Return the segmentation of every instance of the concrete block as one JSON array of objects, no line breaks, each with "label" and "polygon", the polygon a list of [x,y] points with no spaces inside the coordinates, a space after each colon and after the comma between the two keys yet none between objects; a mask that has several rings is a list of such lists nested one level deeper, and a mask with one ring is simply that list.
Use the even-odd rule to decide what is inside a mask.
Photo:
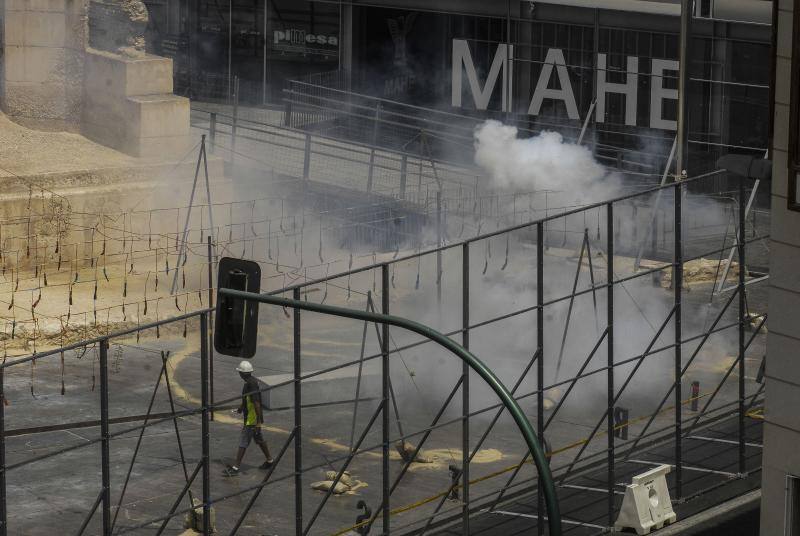
[{"label": "concrete block", "polygon": [[24,12],[9,11],[5,13],[3,21],[4,26],[5,44],[4,44],[6,48],[10,46],[20,46],[24,44],[25,40],[25,35],[24,30],[26,13]]},{"label": "concrete block", "polygon": [[786,198],[788,194],[788,152],[781,150],[773,149],[772,153],[773,167],[773,171],[771,185],[771,194],[785,198]]},{"label": "concrete block", "polygon": [[771,227],[770,236],[772,240],[789,244],[800,246],[800,212],[788,210],[786,198],[773,196],[772,200]]},{"label": "concrete block", "polygon": [[148,138],[140,138],[138,142],[138,149],[130,154],[144,158],[160,158],[169,157],[178,159],[184,156],[187,151],[191,148],[193,140],[189,135],[184,136],[168,136]]},{"label": "concrete block", "polygon": [[[779,470],[784,475],[790,473],[796,475],[800,475],[800,449],[796,448],[800,440],[800,433],[771,424],[771,419],[769,415],[769,406],[765,412],[767,420],[764,425],[763,438],[764,450],[770,453],[765,457],[762,462],[764,466]],[[767,391],[771,388],[771,384],[768,384]]]},{"label": "concrete block", "polygon": [[24,18],[24,44],[28,46],[60,47],[64,46],[66,34],[66,17],[64,13],[54,12],[26,12]]},{"label": "concrete block", "polygon": [[[777,535],[784,534],[784,529],[783,525],[785,506],[785,486],[786,472],[776,468],[765,465],[762,469],[762,494],[760,518],[760,534],[766,535],[771,534]],[[765,423],[765,441],[768,428],[775,428]]]},{"label": "concrete block", "polygon": [[785,289],[794,290],[800,293],[800,271],[798,271],[797,260],[800,256],[800,246],[795,246],[784,244],[779,242],[771,241],[770,246],[770,284]]},{"label": "concrete block", "polygon": [[788,105],[777,103],[775,105],[773,129],[774,129],[774,145],[777,149],[784,150],[788,150],[789,128],[790,109]]},{"label": "concrete block", "polygon": [[769,287],[769,306],[770,310],[776,312],[781,310],[784,314],[775,313],[770,315],[768,321],[768,328],[771,333],[781,334],[796,338],[800,338],[800,315],[795,313],[800,310],[800,293],[790,291],[771,286]]},{"label": "concrete block", "polygon": [[167,94],[168,95],[142,96],[133,97],[129,99],[138,109],[138,133],[140,137],[181,136],[189,135],[190,113],[190,101],[183,97]]},{"label": "concrete block", "polygon": [[[800,386],[800,350],[800,340],[773,332],[768,333],[767,352],[768,358],[766,375],[770,378],[776,378],[776,381],[783,381],[793,383]],[[770,389],[773,383],[770,382]]]},{"label": "concrete block", "polygon": [[775,96],[776,102],[787,105],[790,103],[791,61],[787,58],[778,57],[776,61],[776,75]]},{"label": "concrete block", "polygon": [[162,156],[184,152],[190,146],[190,102],[186,99],[172,94],[172,82],[173,70],[171,60],[154,56],[133,59],[101,51],[89,50],[86,57],[85,100],[83,119],[85,135],[94,140],[135,156]]},{"label": "concrete block", "polygon": [[[785,382],[782,378],[776,378],[771,371],[766,392],[765,414],[770,422],[789,429],[800,439],[800,413],[796,410],[800,403],[800,386]],[[785,453],[790,459],[795,467],[800,468],[800,453]],[[781,449],[781,445],[773,445],[771,455],[775,455]],[[796,353],[788,358],[793,360],[796,366],[800,356]]]},{"label": "concrete block", "polygon": [[777,51],[778,56],[790,59],[792,55],[792,32],[793,18],[791,14],[786,12],[780,12],[778,19],[778,28]]},{"label": "concrete block", "polygon": [[[6,0],[5,3],[6,7],[6,11],[18,11],[41,12],[63,12],[68,9],[68,0]],[[74,0],[69,2],[74,4]]]},{"label": "concrete block", "polygon": [[173,93],[173,67],[171,59],[154,56],[149,56],[139,59],[131,59],[105,52],[89,49],[86,55],[86,82],[87,92],[103,91],[118,96],[129,96],[168,94]]},{"label": "concrete block", "polygon": [[10,46],[6,45],[4,53],[5,81],[7,85],[10,82],[23,82],[26,80],[25,71],[25,57],[24,48],[20,46]]},{"label": "concrete block", "polygon": [[50,81],[63,80],[65,76],[65,49],[40,47],[16,46],[7,46],[5,52],[5,62],[6,82],[30,82],[41,83]]}]

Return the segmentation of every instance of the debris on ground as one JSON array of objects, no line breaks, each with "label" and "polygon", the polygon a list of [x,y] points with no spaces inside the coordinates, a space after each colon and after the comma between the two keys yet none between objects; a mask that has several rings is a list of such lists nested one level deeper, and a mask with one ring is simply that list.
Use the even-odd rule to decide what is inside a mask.
[{"label": "debris on ground", "polygon": [[334,480],[324,480],[311,483],[311,489],[319,491],[327,492],[333,488],[333,495],[340,495],[350,491],[350,486],[345,485],[342,481],[338,482],[334,487]]},{"label": "debris on ground", "polygon": [[[353,482],[352,477],[349,471],[345,471],[342,475],[340,479],[340,483],[342,483],[348,487],[353,487]],[[325,475],[327,480],[334,481],[338,473],[339,472],[333,471],[327,471]]]},{"label": "debris on ground", "polygon": [[416,456],[412,461],[416,447],[407,441],[398,441],[395,445],[396,450],[400,455],[403,461],[407,463],[413,462],[414,463],[421,463],[426,464],[433,463],[434,459],[432,457],[425,455],[421,449],[416,455]]},{"label": "debris on ground", "polygon": [[[727,260],[718,260],[702,258],[684,262],[683,279],[684,285],[707,283],[713,283],[724,274],[727,264]],[[672,283],[672,269],[666,269],[662,271],[661,284],[662,288],[669,288]],[[739,266],[738,262],[732,262],[727,277],[729,281],[734,281],[738,278]],[[645,268],[645,262],[641,265]]]}]

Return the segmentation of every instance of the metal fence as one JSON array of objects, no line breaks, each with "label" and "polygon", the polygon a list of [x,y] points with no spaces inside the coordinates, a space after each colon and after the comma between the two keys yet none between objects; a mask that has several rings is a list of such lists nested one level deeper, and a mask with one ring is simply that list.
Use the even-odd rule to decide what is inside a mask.
[{"label": "metal fence", "polygon": [[[114,333],[103,333],[72,344],[2,363],[0,372],[0,534],[35,533],[47,513],[25,510],[32,499],[20,491],[22,484],[59,475],[59,487],[48,490],[51,503],[70,502],[57,516],[61,532],[117,534],[155,530],[158,535],[195,509],[203,511],[203,533],[212,532],[212,508],[217,529],[233,535],[247,530],[246,520],[258,514],[260,493],[271,491],[270,528],[279,533],[363,533],[367,526],[380,533],[426,533],[455,522],[468,535],[471,516],[514,499],[537,505],[531,518],[541,534],[547,526],[543,501],[519,437],[507,431],[502,405],[487,399],[465,365],[452,367],[424,340],[385,326],[376,332],[377,352],[366,342],[369,324],[347,328],[328,319],[279,308],[263,310],[268,338],[253,361],[257,368],[285,373],[262,390],[276,398],[281,389],[288,390],[286,407],[273,407],[270,420],[287,424],[272,467],[256,479],[234,487],[212,474],[213,449],[232,436],[221,415],[240,399],[220,396],[231,360],[213,354],[209,338],[211,308]],[[562,495],[585,470],[601,467],[607,478],[598,491],[606,502],[601,515],[591,523],[566,524],[565,530],[612,527],[618,507],[615,475],[619,464],[649,444],[672,443],[673,498],[685,501],[704,492],[685,476],[699,469],[683,462],[688,437],[710,423],[733,419],[737,462],[724,481],[743,479],[761,469],[747,454],[746,415],[761,399],[763,387],[753,380],[755,365],[745,363],[748,350],[763,333],[767,313],[748,310],[748,302],[757,303],[758,278],[748,273],[747,250],[765,236],[711,237],[692,246],[721,245],[687,254],[685,193],[691,183],[714,179],[718,172],[505,228],[421,253],[402,256],[323,278],[269,291],[273,294],[354,307],[352,293],[370,310],[415,318],[452,337],[483,359],[501,377],[547,444],[551,467]],[[672,210],[672,258],[634,268],[631,257],[619,254],[630,237],[620,231],[616,211],[635,200],[652,204],[658,195]],[[725,254],[734,247],[739,269],[729,288],[711,304],[684,283],[691,261]],[[364,505],[376,507],[359,518],[329,491],[315,495],[306,488],[315,474],[330,466],[338,482],[346,471],[358,466],[381,483],[357,492]],[[97,355],[91,393],[64,395],[65,355]],[[587,218],[602,221],[597,235],[586,230],[558,247],[546,244],[547,226],[560,227],[560,219]],[[732,348],[733,357],[711,376],[716,383],[687,394],[685,382],[710,375],[696,366],[712,348]],[[417,455],[434,443],[451,450],[453,441],[461,447],[449,455],[452,466],[423,476],[413,470]],[[347,370],[354,395],[318,402],[319,378]],[[334,333],[325,345],[351,343],[358,357],[338,354],[333,363],[309,350],[327,329]],[[321,454],[315,434],[330,434],[337,421],[346,429],[353,420],[343,448]],[[489,443],[520,459],[514,465],[477,462]],[[53,432],[91,430],[96,433],[66,445],[42,445]],[[745,181],[736,196],[736,236],[747,236]],[[142,461],[147,443],[160,440],[156,458],[179,456],[169,467],[153,464],[153,451]],[[198,337],[195,350],[184,356],[180,370],[169,352]],[[414,440],[413,454],[398,461],[390,456],[393,444]],[[135,353],[134,363],[115,376],[118,348]],[[29,367],[32,396],[35,369],[46,378],[37,380],[38,397],[24,401]],[[368,370],[380,362],[374,399],[368,396]],[[151,393],[142,375],[153,364],[160,370]],[[63,400],[41,394],[49,385],[57,391],[59,368]],[[269,344],[285,334],[289,345],[282,351]],[[628,396],[641,381],[647,383],[646,395]],[[633,335],[643,321],[651,326],[643,337]],[[169,399],[157,401],[156,393],[165,384]],[[706,311],[704,322],[694,322],[694,309]],[[572,422],[578,410],[588,433]],[[644,298],[650,291],[659,297],[655,307]],[[91,365],[85,361],[70,360],[68,368]],[[45,427],[30,418],[48,414]],[[85,420],[66,418],[77,408]],[[411,362],[411,352],[424,352],[424,358]],[[401,380],[414,384],[405,397]],[[135,408],[150,397],[145,414]],[[412,475],[419,488],[403,486]],[[135,448],[119,446],[136,437]]]}]

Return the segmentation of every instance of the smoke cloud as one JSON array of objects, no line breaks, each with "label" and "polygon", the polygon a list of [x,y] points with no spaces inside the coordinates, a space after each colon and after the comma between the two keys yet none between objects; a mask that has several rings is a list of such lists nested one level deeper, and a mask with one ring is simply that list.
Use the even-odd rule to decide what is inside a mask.
[{"label": "smoke cloud", "polygon": [[567,142],[559,132],[546,131],[534,137],[524,139],[518,137],[518,129],[490,119],[478,127],[475,132],[475,162],[489,173],[496,188],[522,190],[545,189],[575,192],[596,183],[607,175],[605,169],[595,161],[591,153],[587,148]]}]

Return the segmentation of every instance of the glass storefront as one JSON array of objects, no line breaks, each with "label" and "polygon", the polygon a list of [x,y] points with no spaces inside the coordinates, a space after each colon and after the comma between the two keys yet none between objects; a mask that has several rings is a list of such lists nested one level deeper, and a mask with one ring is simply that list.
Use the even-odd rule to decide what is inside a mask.
[{"label": "glass storefront", "polygon": [[[252,104],[279,102],[285,80],[314,73],[335,70],[339,66],[340,10],[339,5],[302,0],[197,0],[182,6],[180,0],[146,0],[151,13],[149,40],[153,51],[173,57],[176,61],[176,90],[195,98],[227,101],[233,90],[233,79],[239,78],[241,102]],[[169,7],[173,5],[181,5],[178,13]],[[177,17],[182,24],[173,24]]]},{"label": "glass storefront", "polygon": [[[384,98],[470,114],[494,115],[532,129],[552,127],[577,136],[597,94],[595,146],[614,148],[669,152],[676,126],[679,41],[676,31],[658,31],[624,28],[637,17],[633,15],[597,25],[560,23],[366,7],[354,8],[354,89]],[[690,48],[688,115],[689,148],[691,159],[704,165],[693,170],[711,167],[722,152],[763,152],[767,145],[769,122],[770,41],[767,27],[761,41],[716,34],[716,25],[697,19]],[[502,107],[505,93],[510,93],[511,110]],[[510,91],[505,78],[507,69],[512,72]],[[513,47],[511,60],[505,52],[506,42]],[[618,158],[638,158],[624,154]]]},{"label": "glass storefront", "polygon": [[[669,151],[675,130],[678,44],[676,20],[662,18],[655,28],[644,29],[634,13],[591,24],[515,19],[352,5],[351,47],[349,88],[386,99],[470,114],[496,116],[532,129],[555,128],[577,136],[598,93],[601,97],[595,108],[597,123],[591,131],[595,148],[609,146],[609,154],[621,158],[615,148]],[[193,98],[226,102],[231,96],[235,76],[240,80],[240,101],[249,104],[281,104],[286,81],[338,70],[342,64],[342,4],[308,0],[146,0],[152,12],[148,37],[153,51],[175,58],[177,91]],[[769,129],[770,29],[745,26],[718,31],[716,24],[698,19],[692,40],[687,90],[690,153],[708,164],[724,151],[757,152],[766,148]],[[457,79],[462,87],[452,90]]]}]

